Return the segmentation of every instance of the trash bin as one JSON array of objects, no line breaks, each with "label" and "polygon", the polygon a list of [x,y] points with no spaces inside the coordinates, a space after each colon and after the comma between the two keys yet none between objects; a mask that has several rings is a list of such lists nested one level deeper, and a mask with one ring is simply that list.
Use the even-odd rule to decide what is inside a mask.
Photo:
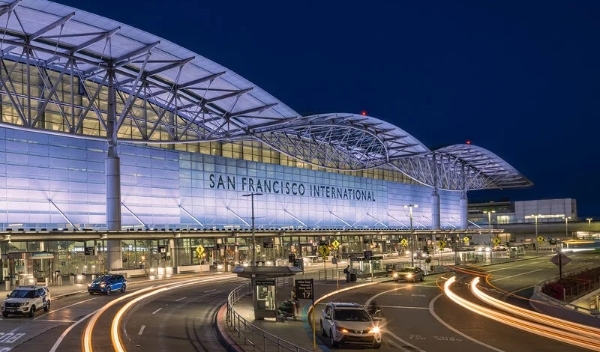
[{"label": "trash bin", "polygon": [[349,279],[350,277],[350,282],[356,282],[357,280],[357,274],[354,272],[352,272],[348,275],[350,276]]}]

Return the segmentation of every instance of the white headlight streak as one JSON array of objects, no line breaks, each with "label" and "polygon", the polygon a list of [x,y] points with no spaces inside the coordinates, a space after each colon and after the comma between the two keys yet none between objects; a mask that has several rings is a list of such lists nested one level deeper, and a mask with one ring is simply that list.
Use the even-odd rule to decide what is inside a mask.
[{"label": "white headlight streak", "polygon": [[548,338],[557,340],[566,343],[594,350],[600,350],[600,342],[598,338],[599,329],[594,328],[566,321],[521,308],[513,306],[486,295],[477,288],[478,278],[473,279],[470,283],[471,292],[486,303],[510,313],[508,314],[473,303],[455,294],[449,287],[457,280],[452,276],[444,285],[444,291],[447,297],[461,306],[475,313],[510,326],[516,328]]}]

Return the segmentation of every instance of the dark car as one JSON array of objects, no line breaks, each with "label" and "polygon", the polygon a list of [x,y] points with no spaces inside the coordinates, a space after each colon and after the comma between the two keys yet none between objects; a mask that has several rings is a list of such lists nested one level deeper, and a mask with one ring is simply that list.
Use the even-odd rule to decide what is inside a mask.
[{"label": "dark car", "polygon": [[393,272],[392,277],[396,282],[401,281],[399,280],[416,282],[418,280],[423,282],[425,274],[421,268],[417,267],[405,267]]},{"label": "dark car", "polygon": [[92,281],[88,286],[88,290],[89,294],[100,293],[104,294],[109,295],[114,291],[120,290],[122,293],[126,292],[127,285],[127,281],[123,275],[117,274],[111,274],[107,275],[103,275],[99,277]]}]

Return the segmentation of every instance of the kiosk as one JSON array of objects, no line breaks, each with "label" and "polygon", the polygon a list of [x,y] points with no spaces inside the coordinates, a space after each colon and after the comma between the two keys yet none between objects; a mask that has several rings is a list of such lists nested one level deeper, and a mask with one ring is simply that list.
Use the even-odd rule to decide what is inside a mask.
[{"label": "kiosk", "polygon": [[277,318],[277,307],[284,299],[278,300],[277,283],[277,278],[292,276],[302,271],[299,267],[278,266],[237,266],[231,271],[240,277],[251,278],[254,312],[255,320],[262,320],[265,318]]}]

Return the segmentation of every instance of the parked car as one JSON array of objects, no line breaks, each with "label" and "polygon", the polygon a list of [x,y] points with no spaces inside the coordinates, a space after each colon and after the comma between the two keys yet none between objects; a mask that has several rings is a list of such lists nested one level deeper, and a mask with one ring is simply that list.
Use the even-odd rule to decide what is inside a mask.
[{"label": "parked car", "polygon": [[125,293],[127,288],[127,281],[123,275],[119,274],[111,274],[107,275],[103,275],[99,277],[92,281],[88,286],[88,290],[89,294],[100,293],[104,294],[109,295],[114,291],[120,290],[123,293]]},{"label": "parked car", "polygon": [[36,311],[42,309],[47,312],[49,311],[51,302],[50,293],[48,287],[44,286],[20,286],[14,289],[11,293],[7,295],[7,299],[1,303],[0,308],[4,317],[8,317],[11,314],[16,314],[27,315],[30,317],[34,317]]},{"label": "parked car", "polygon": [[376,349],[380,348],[382,337],[378,322],[374,320],[364,307],[357,303],[347,302],[328,302],[323,310],[320,319],[321,336],[325,337],[329,337],[331,347],[336,347],[344,344],[367,345]]},{"label": "parked car", "polygon": [[425,274],[423,270],[419,267],[415,267],[407,266],[393,272],[392,277],[396,282],[401,281],[405,281],[410,282],[408,281],[416,282],[417,280],[422,281],[424,280]]}]

